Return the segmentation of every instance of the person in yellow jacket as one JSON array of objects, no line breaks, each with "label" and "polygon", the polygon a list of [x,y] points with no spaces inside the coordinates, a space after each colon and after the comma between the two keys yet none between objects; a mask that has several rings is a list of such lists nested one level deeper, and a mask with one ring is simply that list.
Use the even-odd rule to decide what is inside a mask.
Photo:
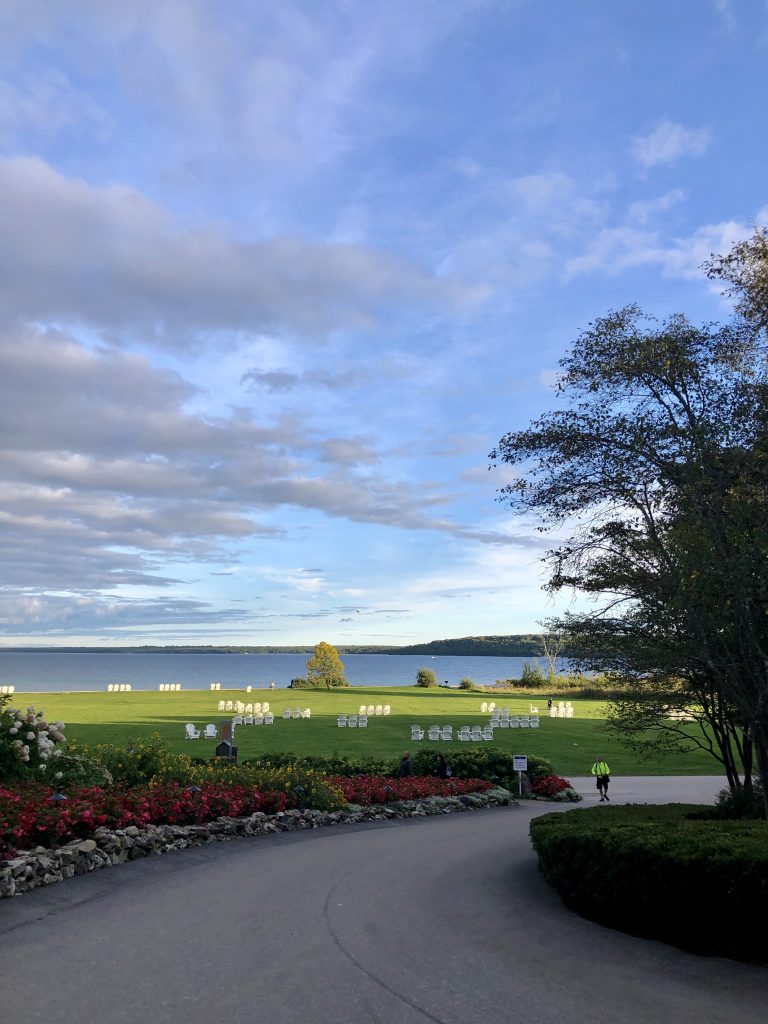
[{"label": "person in yellow jacket", "polygon": [[610,770],[608,764],[602,756],[598,756],[592,767],[591,771],[596,780],[596,784],[597,788],[600,793],[600,801],[610,801],[607,790],[610,782]]}]

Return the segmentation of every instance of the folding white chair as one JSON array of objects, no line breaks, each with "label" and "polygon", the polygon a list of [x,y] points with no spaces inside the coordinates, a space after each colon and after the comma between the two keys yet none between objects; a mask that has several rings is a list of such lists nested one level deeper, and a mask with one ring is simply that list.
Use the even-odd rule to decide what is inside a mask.
[{"label": "folding white chair", "polygon": [[[245,714],[253,714],[254,710],[254,704],[250,703],[245,703]],[[261,709],[261,705],[257,705],[259,712]]]},{"label": "folding white chair", "polygon": [[497,721],[497,727],[504,729],[510,727],[510,720],[507,716],[506,718],[499,718]]},{"label": "folding white chair", "polygon": [[241,715],[234,715],[232,719],[232,725],[234,726],[243,724],[243,719]]},{"label": "folding white chair", "polygon": [[539,716],[535,715],[530,718],[530,728],[539,728]]},{"label": "folding white chair", "polygon": [[292,708],[292,719],[297,719],[302,718],[301,709],[297,707]]},{"label": "folding white chair", "polygon": [[292,717],[292,713],[290,708],[284,708],[282,712],[282,715],[283,719],[289,719]]},{"label": "folding white chair", "polygon": [[231,700],[229,700],[225,702],[225,710],[228,711],[232,711],[234,708],[234,702]]},{"label": "folding white chair", "polygon": [[107,692],[113,692],[114,690],[114,684],[107,684]]},{"label": "folding white chair", "polygon": [[510,716],[508,726],[511,729],[519,727],[520,721],[518,716]]},{"label": "folding white chair", "polygon": [[453,727],[449,725],[445,726],[442,726],[440,731],[441,733],[441,740],[446,741],[452,741],[453,735]]},{"label": "folding white chair", "polygon": [[253,725],[260,725],[264,724],[265,719],[263,714],[255,714],[253,717]]},{"label": "folding white chair", "polygon": [[210,723],[205,726],[204,738],[209,739],[217,739],[217,729],[215,725]]},{"label": "folding white chair", "polygon": [[225,701],[219,701],[217,705],[217,710],[221,712],[225,710]]},{"label": "folding white chair", "polygon": [[457,737],[458,740],[463,742],[471,740],[471,735],[469,730],[469,726],[461,726],[458,732]]},{"label": "folding white chair", "polygon": [[572,706],[567,706],[566,709],[566,717],[568,718],[572,718],[574,714],[574,710]]},{"label": "folding white chair", "polygon": [[538,714],[540,709],[536,706],[532,704],[529,705],[530,713],[533,714]]},{"label": "folding white chair", "polygon": [[496,706],[495,702],[489,702],[488,705],[488,711],[492,713],[496,710]]},{"label": "folding white chair", "polygon": [[264,725],[272,725],[274,722],[274,715],[271,713],[267,713],[263,716],[264,718]]},{"label": "folding white chair", "polygon": [[347,728],[357,728],[358,722],[358,715],[347,715]]},{"label": "folding white chair", "polygon": [[358,716],[358,728],[366,728],[368,724],[368,716]]},{"label": "folding white chair", "polygon": [[383,712],[384,716],[386,716],[390,715],[391,711],[390,705],[386,704],[383,707]]},{"label": "folding white chair", "polygon": [[520,715],[519,718],[519,726],[522,728],[528,728],[530,720],[529,715]]},{"label": "folding white chair", "polygon": [[492,741],[494,737],[493,736],[493,730],[489,727],[484,728],[482,733],[482,737],[484,741]]},{"label": "folding white chair", "polygon": [[375,714],[375,705],[367,705],[364,713],[369,717],[373,717]]},{"label": "folding white chair", "polygon": [[337,727],[346,727],[347,723],[347,716],[343,714],[337,715]]},{"label": "folding white chair", "polygon": [[430,741],[440,741],[440,727],[437,725],[431,725],[428,730],[428,737]]},{"label": "folding white chair", "polygon": [[261,702],[253,702],[252,709],[254,713],[263,713],[263,706]]},{"label": "folding white chair", "polygon": [[192,740],[200,738],[200,732],[191,722],[185,725],[186,734],[185,739]]},{"label": "folding white chair", "polygon": [[379,716],[383,715],[383,706],[381,705],[376,705],[375,708],[375,716]]},{"label": "folding white chair", "polygon": [[270,709],[270,705],[269,702],[263,702],[261,708],[261,709],[264,714],[268,713]]},{"label": "folding white chair", "polygon": [[488,711],[488,703],[484,701],[484,702],[481,703],[480,708],[481,713],[487,713]]},{"label": "folding white chair", "polygon": [[367,714],[367,705],[360,705],[359,708],[358,714],[363,715]]},{"label": "folding white chair", "polygon": [[309,708],[304,708],[301,713],[301,717],[305,719],[310,719],[311,717],[311,709]]},{"label": "folding white chair", "polygon": [[416,740],[418,741],[423,740],[424,734],[424,730],[420,726],[416,725],[411,725],[411,740]]},{"label": "folding white chair", "polygon": [[254,725],[254,716],[251,714],[247,714],[243,716],[242,725]]}]

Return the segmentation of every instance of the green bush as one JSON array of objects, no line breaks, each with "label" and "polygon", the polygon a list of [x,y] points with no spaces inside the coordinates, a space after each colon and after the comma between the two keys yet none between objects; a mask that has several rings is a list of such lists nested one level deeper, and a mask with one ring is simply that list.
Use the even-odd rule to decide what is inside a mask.
[{"label": "green bush", "polygon": [[476,685],[472,679],[468,677],[463,677],[460,681],[459,685],[459,689],[464,690],[468,690],[472,691],[477,689]]},{"label": "green bush", "polygon": [[768,830],[764,822],[748,820],[733,821],[693,820],[701,809],[678,804],[663,807],[641,806],[593,808],[546,815],[531,821],[530,832],[543,874],[570,908],[599,923],[640,936],[662,940],[692,951],[763,963],[768,962],[768,932],[763,925],[768,915]]},{"label": "green bush", "polygon": [[328,757],[273,753],[264,755],[241,762],[245,765],[250,765],[280,767],[301,764],[317,772],[327,775],[334,775],[352,778],[358,775],[393,775],[399,764],[399,759],[386,760],[368,757],[351,758],[346,756],[334,755]]},{"label": "green bush", "polygon": [[435,673],[432,669],[422,668],[417,671],[416,686],[424,688],[437,687],[437,678]]},{"label": "green bush", "polygon": [[[494,782],[508,789],[517,779],[517,775],[512,768],[512,758],[510,754],[497,748],[483,744],[483,747],[473,745],[466,749],[454,751],[445,755],[455,778],[479,778]],[[434,775],[436,770],[436,749],[423,749],[416,752],[412,758],[414,775]],[[528,774],[531,779],[552,774],[552,765],[547,759],[533,755],[528,755]]]}]

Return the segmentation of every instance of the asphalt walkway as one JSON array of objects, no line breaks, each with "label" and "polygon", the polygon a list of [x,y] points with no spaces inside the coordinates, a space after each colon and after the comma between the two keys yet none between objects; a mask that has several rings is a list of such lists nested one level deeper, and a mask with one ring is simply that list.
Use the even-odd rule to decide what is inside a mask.
[{"label": "asphalt walkway", "polygon": [[[299,1024],[457,1024],[507,1022],[530,1024],[764,1024],[768,1002],[768,969],[687,954],[672,947],[614,932],[570,914],[539,876],[528,838],[529,819],[553,807],[529,802],[519,807],[237,841],[132,863],[0,903],[0,953],[3,1020],[64,1024],[93,1020],[109,1024]],[[616,779],[611,789],[614,802],[708,799],[720,788],[719,780]],[[596,799],[590,779],[574,780],[590,802]]]}]

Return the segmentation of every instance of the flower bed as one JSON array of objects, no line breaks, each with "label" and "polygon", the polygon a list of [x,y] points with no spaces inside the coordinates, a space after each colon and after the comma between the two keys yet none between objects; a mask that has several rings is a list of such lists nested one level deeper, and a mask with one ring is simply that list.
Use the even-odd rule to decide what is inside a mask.
[{"label": "flower bed", "polygon": [[[16,851],[41,846],[54,846],[70,840],[88,838],[97,828],[123,829],[129,826],[143,827],[149,824],[201,824],[223,816],[240,817],[258,812],[275,813],[289,806],[288,796],[283,792],[263,792],[251,787],[220,783],[205,783],[199,787],[183,787],[175,783],[137,787],[125,791],[108,791],[95,786],[72,790],[66,799],[53,800],[53,790],[40,786],[28,786],[15,791],[0,788],[0,858],[12,857]],[[293,807],[298,803],[299,794],[294,794]]]},{"label": "flower bed", "polygon": [[332,776],[328,780],[333,787],[339,789],[347,802],[359,805],[382,804],[405,800],[419,800],[434,796],[458,796],[469,793],[479,793],[492,788],[492,783],[478,779],[445,780],[429,776],[418,777],[398,778],[383,776],[361,776],[350,778],[339,776]]}]

